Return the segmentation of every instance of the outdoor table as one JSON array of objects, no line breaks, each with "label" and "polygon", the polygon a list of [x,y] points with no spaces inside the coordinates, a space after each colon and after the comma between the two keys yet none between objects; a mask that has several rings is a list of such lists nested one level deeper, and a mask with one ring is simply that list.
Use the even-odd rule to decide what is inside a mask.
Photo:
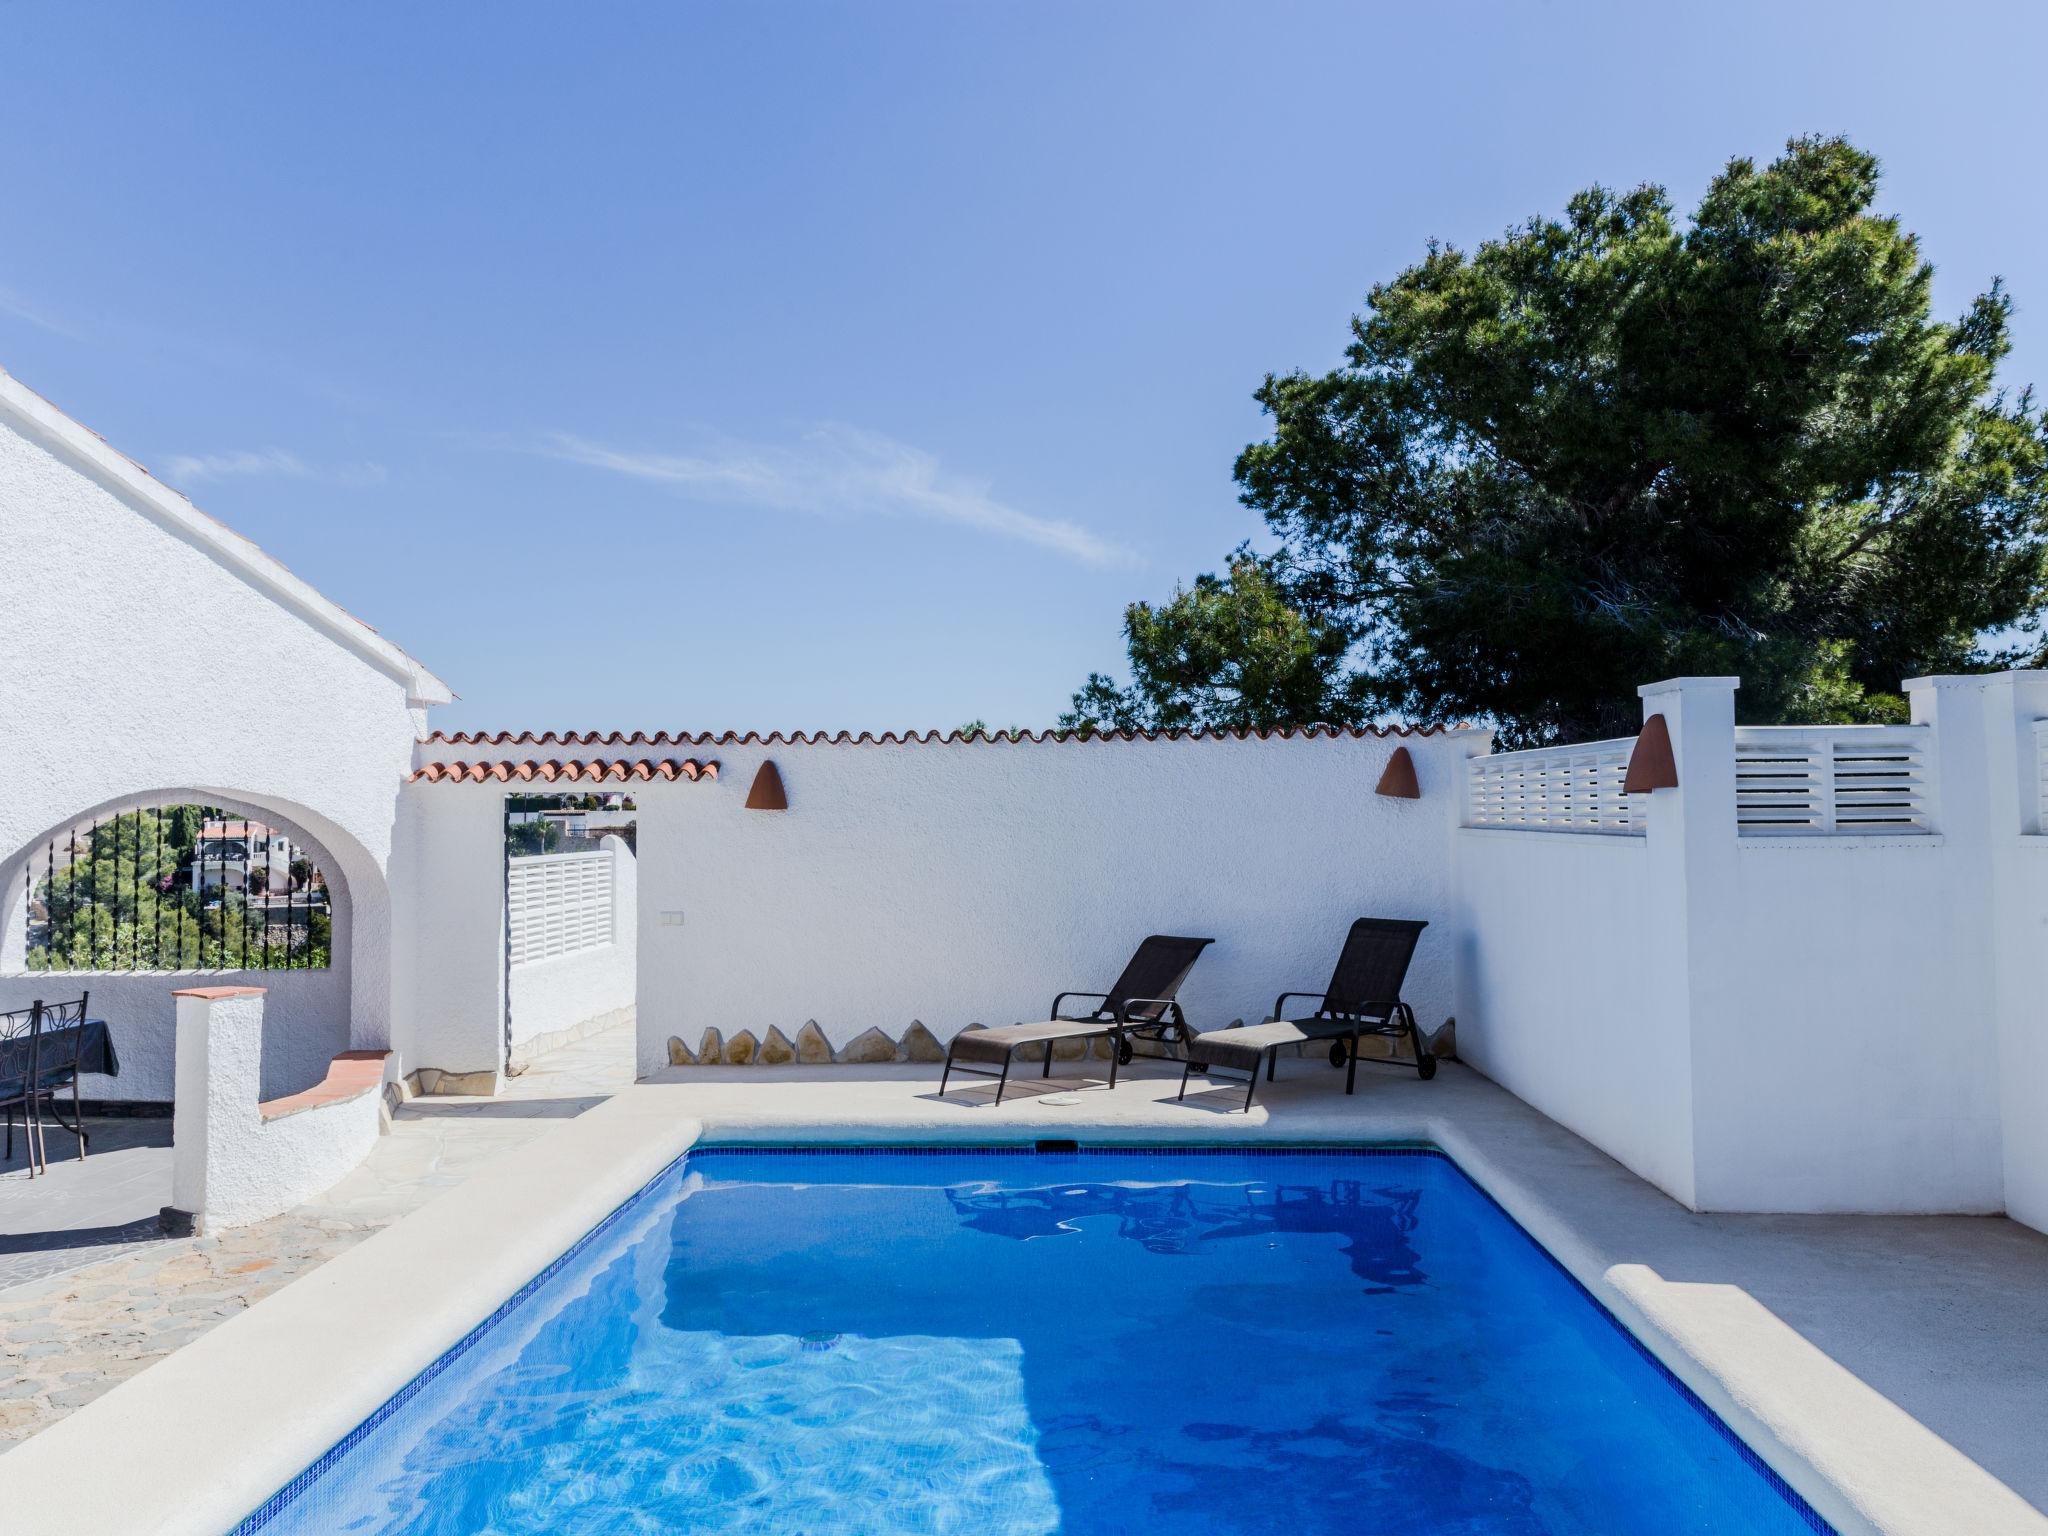
[{"label": "outdoor table", "polygon": [[[91,1074],[118,1076],[120,1068],[117,1055],[107,1023],[104,1019],[88,1018],[80,1024],[44,1032],[40,1037],[40,1050],[47,1060],[57,1041],[67,1034],[82,1030],[79,1046],[77,1071],[80,1075]],[[66,1040],[61,1055],[69,1062],[69,1044]]]}]

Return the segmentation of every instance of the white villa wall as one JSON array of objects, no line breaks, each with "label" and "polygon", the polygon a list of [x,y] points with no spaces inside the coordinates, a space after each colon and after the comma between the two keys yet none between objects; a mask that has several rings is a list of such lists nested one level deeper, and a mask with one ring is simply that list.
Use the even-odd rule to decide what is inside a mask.
[{"label": "white villa wall", "polygon": [[1977,916],[1975,894],[1959,876],[1957,851],[1941,837],[1744,839],[1739,851],[1735,939],[1719,963],[1733,983],[1728,1006],[1695,1021],[1694,1123],[1701,1209],[1757,1211],[1994,1212],[2002,1208],[1995,1028],[1980,988],[1985,968],[1965,965],[1955,915]]},{"label": "white villa wall", "polygon": [[636,1004],[638,940],[637,903],[637,861],[622,837],[604,837],[602,846],[612,854],[612,939],[606,944],[512,968],[509,975],[511,1043],[515,1060],[626,1018]]},{"label": "white villa wall", "polygon": [[[266,1059],[315,1077],[337,1042],[369,1048],[392,1043],[391,947],[394,919],[385,881],[398,794],[425,703],[446,690],[244,542],[234,538],[8,377],[0,373],[0,563],[7,599],[0,606],[0,709],[7,745],[0,757],[0,933],[13,934],[18,968],[25,858],[54,832],[101,808],[114,809],[176,789],[286,824],[319,849],[332,887],[349,898],[348,971],[332,978],[289,977],[279,989]],[[71,976],[59,991],[91,986],[125,1065],[121,1078],[84,1085],[94,1097],[168,1097],[173,986],[193,984],[184,976]],[[0,973],[0,1009],[53,991],[50,978]],[[209,973],[209,980],[271,982],[276,973]]]},{"label": "white villa wall", "polygon": [[411,1025],[401,1075],[422,1065],[455,1074],[487,1074],[494,1083],[505,1066],[506,982],[504,785],[431,785],[408,781],[400,798],[400,835],[391,877],[400,908],[411,915],[398,933],[394,985]]},{"label": "white villa wall", "polygon": [[1656,905],[1647,840],[1638,836],[1465,829],[1457,837],[1461,949],[1458,1045],[1460,1057],[1683,1202],[1693,1201],[1691,1039],[1682,1013],[1655,1005]]},{"label": "white villa wall", "polygon": [[333,1057],[352,1048],[349,1033],[349,979],[344,968],[319,971],[241,971],[126,973],[57,973],[27,980],[0,977],[0,997],[64,999],[88,992],[91,1016],[107,1020],[122,1067],[119,1077],[81,1076],[80,1095],[87,1100],[112,1103],[170,1104],[175,1090],[175,1008],[172,989],[195,986],[250,985],[267,989],[258,1090],[264,1100],[296,1092],[323,1078]]},{"label": "white villa wall", "polygon": [[[717,781],[638,784],[640,871],[639,1061],[643,1072],[663,1064],[671,1035],[695,1046],[705,1029],[795,1032],[813,1019],[836,1047],[874,1026],[895,1037],[917,1019],[943,1042],[967,1024],[1039,1019],[1061,988],[1106,987],[1148,932],[1214,936],[1180,996],[1200,1029],[1265,1016],[1280,990],[1324,985],[1350,920],[1365,914],[1429,919],[1406,992],[1427,1030],[1451,1013],[1454,936],[1449,846],[1463,759],[1487,740],[1469,732],[1426,737],[833,743],[722,747]],[[787,812],[747,812],[742,803],[762,759],[776,761],[790,798]],[[1377,797],[1373,787],[1396,746],[1414,757],[1422,799]]]}]

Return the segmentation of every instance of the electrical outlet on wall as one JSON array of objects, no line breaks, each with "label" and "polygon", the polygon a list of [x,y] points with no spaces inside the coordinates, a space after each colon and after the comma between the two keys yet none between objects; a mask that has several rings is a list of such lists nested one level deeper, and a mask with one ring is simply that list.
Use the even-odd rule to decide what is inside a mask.
[{"label": "electrical outlet on wall", "polygon": [[684,926],[684,913],[679,910],[665,910],[660,913],[660,926],[675,927]]}]

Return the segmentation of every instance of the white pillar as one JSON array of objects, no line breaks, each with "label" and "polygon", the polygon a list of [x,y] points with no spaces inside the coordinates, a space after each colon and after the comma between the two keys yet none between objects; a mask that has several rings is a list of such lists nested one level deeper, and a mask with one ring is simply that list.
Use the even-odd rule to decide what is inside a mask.
[{"label": "white pillar", "polygon": [[2048,1232],[2048,725],[2048,671],[2013,671],[1981,679],[1985,761],[1986,866],[1989,880],[1990,1004],[1995,1021],[2004,1204],[2012,1218]]},{"label": "white pillar", "polygon": [[435,1074],[428,1092],[490,1095],[500,1090],[506,1054],[507,985],[504,805],[504,785],[408,783],[401,802],[401,817],[408,833],[393,851],[393,884],[397,915],[397,1027],[392,1038],[400,1054],[399,1075],[425,1070]]},{"label": "white pillar", "polygon": [[1670,734],[1678,786],[1647,793],[1647,851],[1653,892],[1651,976],[1656,990],[1644,1003],[1655,1015],[1645,1026],[1673,1041],[1680,1054],[1663,1066],[1687,1086],[1679,1097],[1690,1120],[1680,1139],[1693,1148],[1675,1196],[1697,1209],[1709,1198],[1701,1187],[1698,1101],[1703,1076],[1712,1079],[1717,1063],[1702,1059],[1702,1042],[1725,1008],[1732,985],[1724,966],[1737,880],[1734,749],[1734,698],[1739,678],[1710,676],[1673,678],[1639,688],[1645,719],[1661,715]]},{"label": "white pillar", "polygon": [[238,1143],[253,1142],[260,1132],[259,1096],[265,987],[223,986],[175,990],[175,1088],[172,1204],[164,1219],[171,1228],[187,1223],[196,1230],[205,1221],[210,1173],[235,1162]]}]

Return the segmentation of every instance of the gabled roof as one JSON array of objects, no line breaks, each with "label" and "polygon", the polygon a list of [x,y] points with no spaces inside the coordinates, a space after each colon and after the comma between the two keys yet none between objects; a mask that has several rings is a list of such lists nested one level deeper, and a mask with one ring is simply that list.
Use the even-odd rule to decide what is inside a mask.
[{"label": "gabled roof", "polygon": [[253,543],[197,509],[187,498],[160,482],[101,438],[0,368],[0,413],[159,525],[207,553],[245,582],[402,683],[412,705],[447,703],[453,697],[446,684],[409,655],[325,597]]}]

